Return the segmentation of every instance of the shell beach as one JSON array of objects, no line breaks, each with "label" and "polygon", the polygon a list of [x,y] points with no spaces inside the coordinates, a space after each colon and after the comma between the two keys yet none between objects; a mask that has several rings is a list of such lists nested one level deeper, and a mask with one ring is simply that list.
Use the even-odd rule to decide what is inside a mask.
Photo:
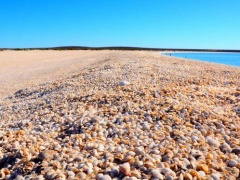
[{"label": "shell beach", "polygon": [[0,105],[0,179],[32,180],[55,179],[64,180],[91,179],[108,180],[115,179],[134,180],[138,179],[201,180],[240,179],[240,68],[162,56],[157,52],[133,51],[105,51],[99,59],[95,51],[96,62],[82,68],[75,67],[74,72],[68,73],[63,77],[37,85],[30,85],[26,88],[22,88],[2,99]]}]

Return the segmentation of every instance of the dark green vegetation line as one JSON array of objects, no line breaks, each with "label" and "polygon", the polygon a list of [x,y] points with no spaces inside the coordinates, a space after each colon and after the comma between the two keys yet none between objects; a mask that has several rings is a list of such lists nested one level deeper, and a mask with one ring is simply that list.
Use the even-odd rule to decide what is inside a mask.
[{"label": "dark green vegetation line", "polygon": [[14,50],[18,51],[29,50],[130,50],[135,51],[133,50],[156,51],[181,51],[205,52],[240,52],[240,50],[233,50],[215,49],[182,49],[164,48],[152,48],[134,47],[126,47],[122,46],[110,47],[95,47],[77,46],[61,46],[59,47],[38,48],[0,48],[0,51],[5,50]]}]

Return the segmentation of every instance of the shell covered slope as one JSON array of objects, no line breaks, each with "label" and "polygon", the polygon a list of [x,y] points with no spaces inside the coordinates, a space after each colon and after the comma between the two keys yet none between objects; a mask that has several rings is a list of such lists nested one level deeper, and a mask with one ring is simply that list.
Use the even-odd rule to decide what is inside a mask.
[{"label": "shell covered slope", "polygon": [[0,103],[0,179],[94,179],[214,179],[239,179],[240,157],[240,69],[225,66],[189,61],[154,55],[150,58],[140,54],[133,58],[117,55],[109,57],[99,65],[84,69],[76,75],[69,78],[27,89],[20,90]]}]

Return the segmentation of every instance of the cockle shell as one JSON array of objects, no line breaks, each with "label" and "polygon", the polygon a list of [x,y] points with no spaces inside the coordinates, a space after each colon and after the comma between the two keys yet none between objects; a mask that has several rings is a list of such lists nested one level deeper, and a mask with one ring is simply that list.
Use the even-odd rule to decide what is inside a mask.
[{"label": "cockle shell", "polygon": [[203,171],[207,174],[209,171],[209,169],[207,165],[205,164],[200,164],[202,165],[198,165],[198,169]]},{"label": "cockle shell", "polygon": [[185,173],[184,175],[184,179],[188,180],[192,180],[193,178],[191,174],[189,173]]},{"label": "cockle shell", "polygon": [[27,162],[24,166],[23,171],[26,172],[30,172],[33,168],[35,164],[34,162]]},{"label": "cockle shell", "polygon": [[131,165],[134,164],[135,160],[136,159],[132,156],[126,156],[123,160],[123,162],[127,162]]},{"label": "cockle shell", "polygon": [[[0,101],[0,162],[2,179],[10,179],[19,176],[18,180],[27,179],[39,180],[48,179],[64,180],[91,179],[164,179],[170,180],[175,179],[234,179],[238,179],[240,165],[239,161],[240,125],[239,127],[240,101],[239,70],[236,68],[164,57],[157,53],[141,51],[112,51],[107,53],[107,59],[105,59],[106,52],[92,52],[99,54],[99,62],[95,65],[90,63],[92,68],[84,67],[72,77],[65,78],[27,89],[22,90],[5,99]],[[119,82],[125,79],[129,81],[121,86]],[[88,62],[88,56],[81,57]]]},{"label": "cockle shell", "polygon": [[0,170],[0,177],[1,179],[5,179],[5,177],[11,173],[9,169],[5,168],[4,168]]},{"label": "cockle shell", "polygon": [[112,180],[112,178],[108,175],[104,175],[99,178],[97,179],[100,180]]},{"label": "cockle shell", "polygon": [[120,172],[126,176],[130,176],[131,175],[130,164],[128,163],[123,163],[125,164],[121,164],[119,167],[119,172]]},{"label": "cockle shell", "polygon": [[83,172],[81,172],[77,174],[76,175],[75,177],[79,179],[86,179],[87,175]]},{"label": "cockle shell", "polygon": [[151,172],[154,178],[160,179],[160,180],[165,178],[163,176],[158,169],[155,170],[152,170]]},{"label": "cockle shell", "polygon": [[49,172],[48,170],[44,176],[46,179],[54,179],[58,174],[53,170],[49,170]]},{"label": "cockle shell", "polygon": [[44,176],[42,175],[38,175],[37,177],[33,178],[33,180],[45,180]]},{"label": "cockle shell", "polygon": [[64,180],[66,179],[66,175],[64,173],[59,172],[59,174],[58,172],[54,178],[57,179],[61,180],[59,179]]},{"label": "cockle shell", "polygon": [[48,160],[49,160],[53,159],[56,154],[57,156],[57,152],[53,150],[46,150],[44,151],[40,153],[39,152],[38,158],[42,160],[45,160],[43,159]]},{"label": "cockle shell", "polygon": [[32,156],[28,149],[26,148],[21,148],[20,151],[20,153],[22,157],[25,161],[30,161],[32,157]]}]

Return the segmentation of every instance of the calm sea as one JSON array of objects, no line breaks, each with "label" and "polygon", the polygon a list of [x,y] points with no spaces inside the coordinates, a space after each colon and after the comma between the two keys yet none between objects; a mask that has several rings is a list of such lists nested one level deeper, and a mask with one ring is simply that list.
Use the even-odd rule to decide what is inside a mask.
[{"label": "calm sea", "polygon": [[232,66],[236,66],[240,67],[240,53],[165,53],[162,55],[165,55],[183,58],[197,60],[209,62],[221,64],[231,65]]}]

